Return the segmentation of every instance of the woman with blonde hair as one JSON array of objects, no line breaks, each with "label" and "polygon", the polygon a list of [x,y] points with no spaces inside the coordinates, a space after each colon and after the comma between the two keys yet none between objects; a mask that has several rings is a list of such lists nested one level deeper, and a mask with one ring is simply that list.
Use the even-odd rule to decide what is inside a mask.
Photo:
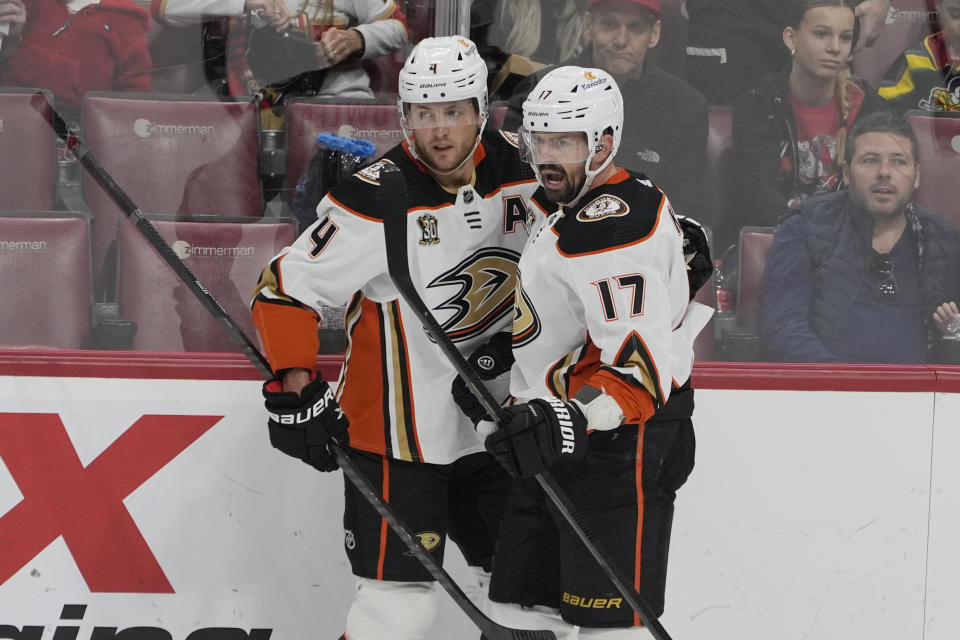
[{"label": "woman with blonde hair", "polygon": [[767,77],[738,99],[734,106],[733,131],[737,177],[736,202],[730,211],[740,211],[739,225],[774,226],[782,213],[811,196],[836,190],[840,187],[842,158],[847,132],[856,120],[864,114],[884,108],[882,101],[850,74],[848,62],[856,40],[856,22],[853,8],[848,0],[800,0],[794,4],[791,21],[783,30],[783,42],[790,54],[791,64],[782,71]]}]

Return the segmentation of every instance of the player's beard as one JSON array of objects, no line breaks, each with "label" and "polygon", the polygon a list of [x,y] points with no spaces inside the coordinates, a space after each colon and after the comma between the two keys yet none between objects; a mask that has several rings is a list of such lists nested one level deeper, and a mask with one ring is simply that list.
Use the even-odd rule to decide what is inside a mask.
[{"label": "player's beard", "polygon": [[572,201],[580,191],[586,178],[585,174],[581,171],[578,179],[574,180],[564,166],[559,164],[547,164],[539,167],[541,178],[541,183],[548,198],[551,202],[563,204],[572,204]]}]

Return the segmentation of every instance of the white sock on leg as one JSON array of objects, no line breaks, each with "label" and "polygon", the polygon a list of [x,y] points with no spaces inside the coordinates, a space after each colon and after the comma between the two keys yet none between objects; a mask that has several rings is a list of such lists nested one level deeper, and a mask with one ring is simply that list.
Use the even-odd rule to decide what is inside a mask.
[{"label": "white sock on leg", "polygon": [[394,582],[358,578],[356,595],[347,616],[346,637],[350,640],[424,640],[434,620],[437,610],[437,601],[433,582]]}]

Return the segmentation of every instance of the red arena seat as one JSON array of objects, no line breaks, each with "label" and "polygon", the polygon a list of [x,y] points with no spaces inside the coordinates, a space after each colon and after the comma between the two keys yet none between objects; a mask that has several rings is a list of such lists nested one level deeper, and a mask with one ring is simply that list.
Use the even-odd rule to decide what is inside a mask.
[{"label": "red arena seat", "polygon": [[960,180],[960,117],[953,115],[934,115],[930,112],[915,110],[907,113],[908,120],[918,140],[920,169],[920,185],[916,197],[917,203],[950,219],[955,225],[960,226]]},{"label": "red arena seat", "polygon": [[[159,233],[251,340],[256,340],[250,316],[249,304],[261,271],[281,248],[293,242],[296,236],[295,225],[291,220],[273,218],[249,219],[206,217],[175,219],[171,217],[150,217]],[[131,347],[136,350],[171,351],[238,351],[226,330],[207,310],[153,248],[131,220],[123,220],[120,226],[119,243],[119,292],[120,316],[138,325]]]},{"label": "red arena seat", "polygon": [[498,130],[501,129],[508,110],[508,103],[500,101],[490,104],[487,127]]},{"label": "red arena seat", "polygon": [[737,325],[741,330],[756,334],[759,300],[767,257],[773,240],[773,227],[744,227],[740,233],[739,272],[739,284],[737,294]]},{"label": "red arena seat", "polygon": [[404,139],[400,127],[396,104],[392,102],[350,104],[300,100],[292,100],[287,109],[287,172],[285,184],[286,200],[290,200],[295,186],[314,151],[317,133],[326,132],[346,137],[366,139],[375,144],[378,157]]},{"label": "red arena seat", "polygon": [[13,211],[49,211],[56,208],[56,137],[52,124],[51,98],[49,92],[29,89],[0,89],[0,169],[0,190],[3,194],[0,204],[0,210]]},{"label": "red arena seat", "polygon": [[[143,212],[153,214],[214,215],[237,217],[253,217],[262,215],[258,170],[258,107],[248,100],[240,102],[167,94],[91,93],[84,98],[81,136],[107,171]],[[95,274],[100,274],[116,236],[118,222],[124,214],[86,172],[82,171],[82,193],[93,216],[93,255]]]},{"label": "red arena seat", "polygon": [[0,262],[4,275],[0,284],[4,304],[0,305],[0,344],[7,346],[38,346],[68,349],[86,348],[89,339],[91,310],[90,228],[89,217],[84,214],[64,212],[5,212],[0,215]]}]

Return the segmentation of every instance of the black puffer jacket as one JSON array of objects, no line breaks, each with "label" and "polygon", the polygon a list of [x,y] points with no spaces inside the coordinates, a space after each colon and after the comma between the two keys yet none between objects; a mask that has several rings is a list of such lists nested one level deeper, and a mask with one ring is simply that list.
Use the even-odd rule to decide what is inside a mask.
[{"label": "black puffer jacket", "polygon": [[[777,233],[799,233],[805,241],[801,244],[786,245],[775,240],[769,256],[759,316],[761,341],[767,354],[774,359],[788,361],[836,361],[850,356],[830,351],[830,345],[837,343],[836,332],[838,327],[845,326],[864,283],[870,281],[871,242],[873,231],[873,220],[855,208],[846,190],[810,199],[784,221]],[[920,316],[924,324],[928,354],[939,334],[932,321],[932,314],[940,303],[960,300],[960,231],[941,216],[910,204],[905,213],[908,225],[916,239],[920,292]],[[809,288],[808,316],[802,319],[794,305],[801,306],[793,292]],[[804,252],[807,259],[799,262],[793,252]],[[809,269],[787,268],[808,261]],[[863,332],[872,334],[871,327],[863,326]],[[878,361],[878,358],[862,358],[861,361]]]}]

